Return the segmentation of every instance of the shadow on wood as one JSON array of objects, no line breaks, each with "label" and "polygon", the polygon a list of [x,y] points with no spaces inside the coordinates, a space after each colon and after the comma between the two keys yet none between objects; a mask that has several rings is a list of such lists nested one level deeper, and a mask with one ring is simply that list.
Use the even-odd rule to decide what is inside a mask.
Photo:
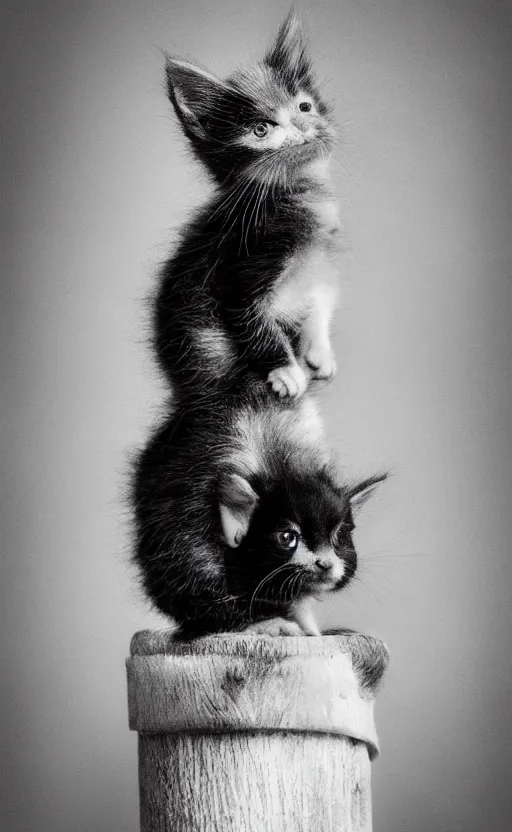
[{"label": "shadow on wood", "polygon": [[142,832],[370,832],[371,826],[370,763],[379,751],[372,708],[376,689],[388,662],[388,652],[379,640],[356,633],[345,632],[319,637],[258,637],[235,634],[207,637],[186,643],[174,640],[172,630],[138,632],[132,640],[131,656],[127,661],[130,728],[139,732],[139,777]]}]

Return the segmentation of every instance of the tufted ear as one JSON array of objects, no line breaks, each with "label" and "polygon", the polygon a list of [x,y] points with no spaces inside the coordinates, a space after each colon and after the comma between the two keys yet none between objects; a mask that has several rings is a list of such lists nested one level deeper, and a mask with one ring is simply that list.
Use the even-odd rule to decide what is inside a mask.
[{"label": "tufted ear", "polygon": [[301,24],[292,10],[281,26],[273,44],[265,56],[264,63],[281,73],[287,79],[294,79],[299,83],[311,80],[312,69]]},{"label": "tufted ear", "polygon": [[187,135],[198,138],[204,138],[206,134],[203,125],[203,121],[213,109],[215,100],[219,93],[225,92],[228,88],[224,82],[200,66],[184,59],[174,58],[167,56],[166,63],[166,74],[168,94],[177,115]]},{"label": "tufted ear", "polygon": [[258,501],[258,496],[247,480],[237,474],[230,473],[221,476],[218,485],[219,509],[223,533],[226,543],[232,548],[237,548],[247,533],[253,513]]},{"label": "tufted ear", "polygon": [[384,474],[366,480],[353,488],[350,493],[349,498],[350,504],[354,515],[358,513],[358,512],[367,501],[382,482],[388,477]]}]

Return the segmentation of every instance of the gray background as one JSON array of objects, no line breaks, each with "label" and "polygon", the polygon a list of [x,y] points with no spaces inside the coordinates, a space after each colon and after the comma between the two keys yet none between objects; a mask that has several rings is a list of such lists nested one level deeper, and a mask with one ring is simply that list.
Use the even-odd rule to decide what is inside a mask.
[{"label": "gray background", "polygon": [[[309,26],[318,70],[334,103],[343,138],[333,168],[353,253],[335,333],[339,378],[321,397],[329,432],[346,472],[365,474],[389,466],[395,474],[362,516],[357,538],[362,560],[360,578],[348,592],[319,607],[323,623],[352,625],[385,638],[393,661],[376,709],[384,755],[373,767],[375,832],[473,832],[507,830],[512,816],[510,555],[512,458],[510,172],[510,17],[505,4],[472,0],[384,0],[363,2],[300,3],[297,8]],[[126,562],[129,550],[128,519],[122,500],[128,451],[140,444],[163,395],[147,349],[142,300],[188,208],[204,199],[205,186],[182,149],[162,90],[162,48],[195,55],[220,74],[260,55],[288,8],[288,2],[143,2],[54,0],[3,4],[4,71],[1,110],[4,144],[1,298],[2,380],[2,670],[2,830],[137,830],[136,738],[127,729],[123,662],[133,630],[161,624],[141,598]]]}]

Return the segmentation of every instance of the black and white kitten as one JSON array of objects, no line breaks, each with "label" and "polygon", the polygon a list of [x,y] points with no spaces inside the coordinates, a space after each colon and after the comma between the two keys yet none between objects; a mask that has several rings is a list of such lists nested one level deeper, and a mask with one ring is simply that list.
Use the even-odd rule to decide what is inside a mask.
[{"label": "black and white kitten", "polygon": [[355,511],[384,477],[375,477],[353,487],[337,485],[323,444],[320,420],[308,395],[291,409],[264,389],[260,393],[255,385],[250,396],[224,395],[197,403],[196,409],[180,409],[159,429],[137,462],[133,496],[137,534],[134,558],[140,572],[144,590],[158,609],[178,622],[180,637],[187,638],[223,631],[249,631],[273,634],[320,634],[308,602],[311,597],[342,589],[356,572],[357,558],[352,538]]},{"label": "black and white kitten", "polygon": [[194,152],[212,176],[216,188],[210,200],[183,230],[177,250],[163,267],[155,305],[155,343],[160,364],[175,393],[182,397],[210,388],[233,389],[248,372],[267,381],[280,397],[298,397],[305,392],[310,377],[328,379],[336,372],[329,330],[337,295],[341,237],[337,206],[327,171],[334,132],[329,111],[319,93],[298,21],[290,14],[261,64],[236,72],[223,81],[191,61],[167,57],[168,93],[183,131]]}]

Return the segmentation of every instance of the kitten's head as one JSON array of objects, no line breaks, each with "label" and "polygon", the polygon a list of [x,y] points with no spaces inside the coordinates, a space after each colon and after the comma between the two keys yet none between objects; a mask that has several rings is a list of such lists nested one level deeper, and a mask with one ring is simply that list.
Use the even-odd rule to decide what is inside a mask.
[{"label": "kitten's head", "polygon": [[223,81],[197,64],[168,56],[166,66],[168,93],[183,130],[197,155],[217,181],[227,184],[242,179],[251,180],[258,184],[285,185],[302,173],[311,162],[328,158],[331,150],[333,131],[327,106],[322,100],[317,89],[299,22],[291,13],[281,27],[273,44],[261,63],[244,70],[239,70]]},{"label": "kitten's head", "polygon": [[226,563],[229,582],[245,592],[254,595],[254,602],[262,601],[285,607],[302,597],[340,590],[351,580],[357,570],[357,556],[352,537],[356,513],[386,476],[371,478],[351,488],[338,488],[326,470],[304,476],[288,475],[285,480],[259,489],[237,474],[226,474],[219,483],[220,518],[225,541],[229,547]]}]

